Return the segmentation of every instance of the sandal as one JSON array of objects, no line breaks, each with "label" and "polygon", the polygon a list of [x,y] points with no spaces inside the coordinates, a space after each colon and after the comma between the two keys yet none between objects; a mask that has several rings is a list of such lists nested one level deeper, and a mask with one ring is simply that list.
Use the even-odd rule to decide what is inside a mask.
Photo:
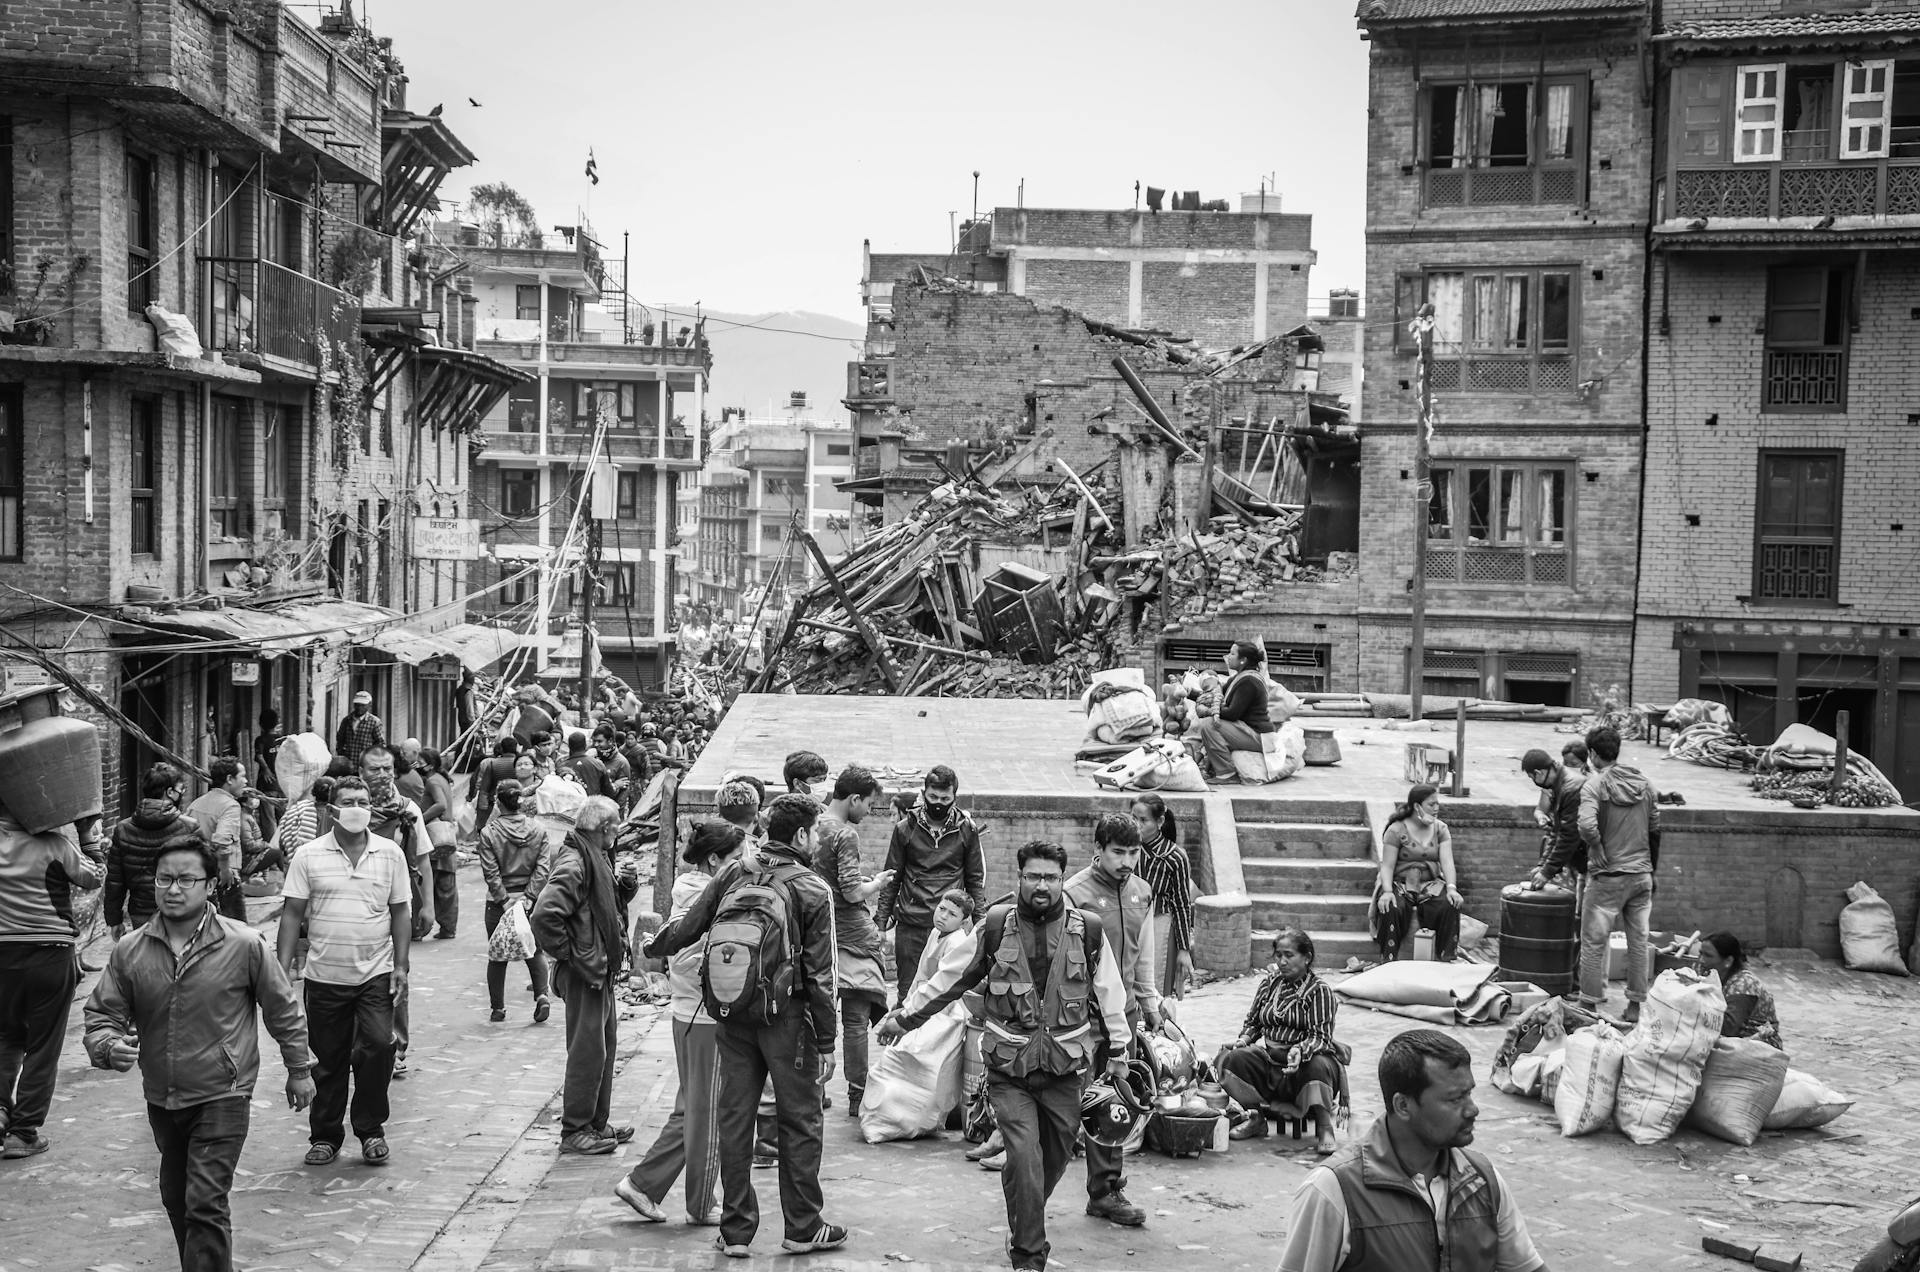
[{"label": "sandal", "polygon": [[376,1136],[362,1141],[362,1157],[365,1164],[371,1166],[387,1166],[390,1155],[390,1147],[383,1137]]},{"label": "sandal", "polygon": [[313,1142],[310,1146],[303,1160],[306,1166],[322,1166],[330,1164],[338,1157],[340,1149],[338,1145],[321,1142]]}]

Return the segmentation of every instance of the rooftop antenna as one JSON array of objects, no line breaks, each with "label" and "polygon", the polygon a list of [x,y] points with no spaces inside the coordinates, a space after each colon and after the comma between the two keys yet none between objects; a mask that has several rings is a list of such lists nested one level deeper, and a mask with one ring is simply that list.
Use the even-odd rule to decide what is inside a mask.
[{"label": "rooftop antenna", "polygon": [[[970,234],[977,234],[978,208],[978,187],[980,170],[972,170],[973,184],[972,210],[970,218]],[[969,250],[969,279],[977,282],[978,256],[977,250]]]},{"label": "rooftop antenna", "polygon": [[1024,177],[1020,177],[1017,192],[1017,207],[1024,210]]}]

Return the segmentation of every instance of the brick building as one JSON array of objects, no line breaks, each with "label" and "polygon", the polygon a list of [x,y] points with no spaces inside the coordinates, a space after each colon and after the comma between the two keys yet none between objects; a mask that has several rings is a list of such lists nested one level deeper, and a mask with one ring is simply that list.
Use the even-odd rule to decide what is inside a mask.
[{"label": "brick building", "polygon": [[[846,404],[853,416],[860,525],[883,524],[903,514],[941,475],[936,462],[968,466],[1001,441],[1047,424],[1055,426],[1054,452],[1077,470],[1109,456],[1111,438],[1088,438],[1085,423],[1102,409],[1120,409],[1114,392],[1131,397],[1109,364],[1114,352],[1089,334],[1084,320],[1181,336],[1204,348],[1230,348],[1285,334],[1306,322],[1312,216],[1280,213],[1277,195],[1252,195],[1241,212],[1000,208],[961,227],[952,254],[880,254],[863,247],[861,294],[868,325],[865,358],[849,364]],[[1042,457],[1014,477],[1042,471]],[[918,280],[946,280],[931,289]]]},{"label": "brick building", "polygon": [[[330,734],[351,690],[369,688],[393,736],[451,734],[446,686],[427,677],[501,652],[492,634],[463,625],[464,567],[418,556],[407,530],[417,515],[455,520],[466,514],[464,430],[516,374],[462,348],[462,307],[432,283],[406,239],[448,170],[473,158],[438,120],[405,109],[406,75],[387,44],[339,17],[313,30],[277,3],[165,0],[136,6],[9,5],[0,47],[0,620],[15,647],[59,652],[57,660],[8,656],[12,679],[60,678],[102,717],[132,725],[105,760],[108,809],[129,803],[137,770],[164,753],[201,765],[216,752],[248,753],[258,711],[276,707],[285,728]],[[159,340],[150,304],[190,326],[171,350]]]},{"label": "brick building", "polygon": [[1796,720],[1832,733],[1846,710],[1850,745],[1873,760],[1911,799],[1920,798],[1920,511],[1920,365],[1914,354],[1920,299],[1920,2],[1807,5],[1768,1],[1666,0],[1655,37],[1659,123],[1656,135],[1646,488],[1634,692],[1650,702],[1685,694],[1724,701],[1750,736],[1766,740]]},{"label": "brick building", "polygon": [[[530,377],[486,414],[474,463],[474,489],[487,561],[477,568],[474,613],[556,638],[575,624],[584,586],[583,561],[590,521],[600,520],[600,565],[595,602],[599,652],[607,670],[635,685],[658,684],[665,677],[680,531],[676,482],[700,469],[710,351],[701,332],[647,327],[636,332],[601,308],[602,295],[625,294],[624,283],[612,283],[588,224],[543,233],[449,220],[433,227],[439,252],[456,271],[456,284],[473,302],[478,350]],[[595,481],[602,485],[598,507],[589,499]]]},{"label": "brick building", "polygon": [[[1336,682],[1374,689],[1402,686],[1408,672],[1413,535],[1425,508],[1427,631],[1421,674],[1428,691],[1576,705],[1630,675],[1641,469],[1642,325],[1651,115],[1642,59],[1644,0],[1363,0],[1358,21],[1370,48],[1366,309],[1361,530],[1353,648],[1332,648]],[[1423,302],[1434,305],[1432,484],[1418,491],[1412,470],[1419,405],[1416,343],[1405,326]]]}]

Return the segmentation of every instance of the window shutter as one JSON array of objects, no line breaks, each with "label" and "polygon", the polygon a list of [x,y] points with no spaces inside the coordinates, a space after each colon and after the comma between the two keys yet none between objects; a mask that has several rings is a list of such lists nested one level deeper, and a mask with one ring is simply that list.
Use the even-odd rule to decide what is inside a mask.
[{"label": "window shutter", "polygon": [[1841,116],[1841,140],[1840,157],[1844,159],[1883,158],[1889,155],[1889,134],[1890,86],[1894,63],[1890,60],[1872,60],[1848,65],[1844,69],[1845,90]]},{"label": "window shutter", "polygon": [[1772,162],[1782,158],[1781,130],[1785,72],[1784,64],[1741,65],[1737,73],[1735,121],[1736,141],[1733,158],[1737,162]]}]

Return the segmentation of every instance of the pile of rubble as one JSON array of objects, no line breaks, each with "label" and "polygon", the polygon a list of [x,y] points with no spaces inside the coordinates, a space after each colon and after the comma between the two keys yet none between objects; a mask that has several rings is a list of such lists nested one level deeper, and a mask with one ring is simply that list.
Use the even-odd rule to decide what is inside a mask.
[{"label": "pile of rubble", "polygon": [[[1096,469],[1052,488],[997,492],[966,477],[933,490],[910,517],[876,534],[842,560],[796,604],[756,690],[763,691],[1056,699],[1077,695],[1097,672],[1125,662],[1135,643],[1171,622],[1211,615],[1226,603],[1280,583],[1318,578],[1320,572],[1296,561],[1300,513],[1285,508],[1270,516],[1235,514],[1214,518],[1206,529],[1125,551],[1114,523],[1120,494]],[[983,565],[1024,543],[1063,566],[1047,573],[1010,560],[986,569]]]}]

